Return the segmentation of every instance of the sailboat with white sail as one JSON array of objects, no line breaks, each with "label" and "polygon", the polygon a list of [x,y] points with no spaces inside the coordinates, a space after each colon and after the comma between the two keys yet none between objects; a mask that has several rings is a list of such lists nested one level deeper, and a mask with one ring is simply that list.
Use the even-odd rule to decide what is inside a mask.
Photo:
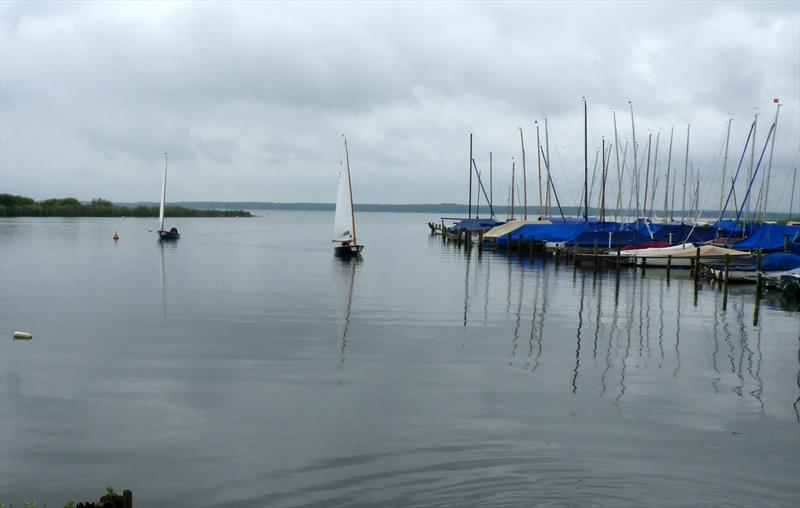
[{"label": "sailboat with white sail", "polygon": [[176,240],[180,238],[180,235],[176,227],[172,227],[168,230],[165,230],[164,221],[165,216],[166,196],[167,169],[168,163],[168,155],[165,151],[165,166],[162,184],[162,188],[159,213],[159,228],[157,232],[160,240]]},{"label": "sailboat with white sail", "polygon": [[357,244],[354,208],[353,204],[348,147],[346,138],[344,138],[345,161],[339,173],[339,181],[336,205],[333,242],[339,244],[334,249],[334,255],[341,257],[358,257],[365,246]]}]

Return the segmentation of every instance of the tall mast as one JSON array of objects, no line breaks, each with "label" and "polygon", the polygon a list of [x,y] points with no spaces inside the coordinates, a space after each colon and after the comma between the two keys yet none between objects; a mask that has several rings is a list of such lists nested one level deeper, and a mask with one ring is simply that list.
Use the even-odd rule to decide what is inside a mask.
[{"label": "tall mast", "polygon": [[794,172],[792,183],[791,195],[789,207],[789,221],[791,221],[793,216],[794,196],[796,182],[798,169],[796,165]]},{"label": "tall mast", "polygon": [[164,151],[165,161],[165,167],[163,179],[162,184],[162,189],[160,207],[159,216],[160,226],[160,230],[163,231],[164,229],[165,200],[166,194],[167,171],[168,161],[168,153]]},{"label": "tall mast", "polygon": [[602,162],[601,187],[600,206],[600,221],[603,222],[605,221],[605,185],[606,175],[607,161],[605,147],[605,140],[603,136],[602,141],[602,149],[603,153]]},{"label": "tall mast", "polygon": [[689,141],[690,137],[690,124],[687,124],[686,148],[685,157],[684,179],[683,184],[683,194],[681,212],[681,224],[685,223],[684,222],[685,214],[686,189],[687,182],[688,168]]},{"label": "tall mast", "polygon": [[512,167],[511,190],[511,215],[510,219],[514,221],[514,204],[515,198],[514,200],[515,174],[515,162],[512,156]]},{"label": "tall mast", "polygon": [[527,175],[526,166],[526,161],[523,136],[522,127],[519,128],[520,136],[522,156],[523,176],[523,182],[524,210],[523,214],[524,216],[524,220],[527,220],[527,212],[528,208],[527,203],[527,186],[526,173]]},{"label": "tall mast", "polygon": [[472,200],[471,202],[472,194],[472,171],[473,149],[473,136],[470,132],[470,143],[468,167],[469,173],[469,195],[468,214],[468,218],[471,218],[471,212]]},{"label": "tall mast", "polygon": [[619,152],[619,147],[618,134],[615,110],[612,110],[614,129],[614,143],[618,185],[617,194],[617,198],[615,206],[615,220],[618,220],[621,204],[622,182],[622,178],[620,169]]},{"label": "tall mast", "polygon": [[651,153],[651,149],[652,133],[648,134],[647,154],[646,177],[644,187],[644,197],[642,213],[644,218],[647,214],[647,202],[649,182],[649,176]]},{"label": "tall mast", "polygon": [[657,181],[657,173],[658,153],[660,138],[660,129],[657,133],[656,143],[654,157],[653,170],[653,174],[654,180],[651,198],[651,204],[649,217],[653,217],[653,211],[655,207],[655,201]]},{"label": "tall mast", "polygon": [[[550,167],[549,160],[550,162],[549,147],[549,136],[548,121],[547,116],[544,116],[545,130],[545,152],[546,162],[545,167],[547,175],[546,198],[546,214],[548,217],[552,214],[550,212],[551,194],[551,190],[552,182],[550,174]],[[537,150],[541,153],[541,147]]]},{"label": "tall mast", "polygon": [[765,194],[763,206],[762,221],[764,220],[767,210],[767,205],[769,193],[771,170],[772,165],[775,141],[777,134],[777,126],[778,116],[781,105],[777,99],[773,99],[776,104],[776,110],[774,122],[774,130],[771,143],[770,154],[766,175],[766,179]]},{"label": "tall mast", "polygon": [[[754,115],[753,130],[753,134],[751,144],[751,151],[749,164],[748,177],[747,181],[749,186],[750,179],[752,179],[752,175],[754,163],[755,144],[755,140],[757,127],[757,119],[759,114],[757,111]],[[746,223],[747,217],[750,213],[750,205],[749,200],[745,203],[743,203],[745,206],[745,221]]]},{"label": "tall mast", "polygon": [[[540,197],[539,215],[540,219],[544,216],[542,200],[541,175],[541,151],[539,147],[541,146],[540,139],[540,133],[538,123],[538,121],[535,121],[536,127],[537,158],[537,168],[539,183],[539,199]],[[547,186],[549,191],[549,183]]]},{"label": "tall mast", "polygon": [[637,145],[635,135],[635,129],[634,116],[632,102],[628,101],[630,106],[631,118],[632,137],[633,153],[633,167],[635,186],[635,190],[636,208],[638,214],[639,206],[639,176],[637,166]]},{"label": "tall mast", "polygon": [[668,163],[666,175],[666,179],[664,201],[664,215],[665,223],[668,219],[668,205],[670,168],[671,164],[671,156],[673,139],[673,135],[674,127],[671,127],[668,154]]},{"label": "tall mast", "polygon": [[351,215],[353,238],[353,244],[357,245],[356,233],[355,220],[353,199],[350,169],[349,160],[349,155],[347,141],[345,136],[344,141],[346,157],[346,162],[348,181],[349,193],[350,199]]},{"label": "tall mast", "polygon": [[721,185],[720,201],[719,208],[721,213],[724,205],[724,193],[726,186],[726,173],[728,157],[729,147],[730,132],[731,128],[732,118],[729,118],[727,127],[727,131],[725,145],[725,152],[723,162]]},{"label": "tall mast", "polygon": [[[492,163],[492,153],[490,150],[489,155],[489,157],[490,185],[489,202],[490,200],[490,209],[493,210],[493,186]],[[493,214],[492,219],[494,219],[494,215]]]},{"label": "tall mast", "polygon": [[584,148],[585,162],[584,195],[584,220],[588,223],[588,208],[589,204],[588,199],[588,120],[587,105],[585,97],[583,98],[584,108]]}]

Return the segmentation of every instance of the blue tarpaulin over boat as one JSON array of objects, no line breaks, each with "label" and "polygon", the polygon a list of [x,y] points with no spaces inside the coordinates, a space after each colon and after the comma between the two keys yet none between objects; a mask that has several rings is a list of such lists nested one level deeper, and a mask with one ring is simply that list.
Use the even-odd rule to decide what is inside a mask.
[{"label": "blue tarpaulin over boat", "polygon": [[800,256],[789,253],[773,253],[763,256],[761,265],[762,271],[782,271],[791,270],[800,267]]},{"label": "blue tarpaulin over boat", "polygon": [[[558,242],[573,242],[581,235],[588,232],[598,232],[605,233],[606,243],[607,243],[607,232],[619,232],[621,224],[609,222],[561,222],[563,223],[545,224],[531,224],[522,226],[511,233],[511,238],[517,241],[520,237],[526,241],[535,240],[535,241]],[[497,239],[498,245],[506,245],[508,241],[508,234]]]},{"label": "blue tarpaulin over boat", "polygon": [[471,218],[469,219],[463,219],[448,229],[454,232],[466,230],[467,231],[485,231],[490,229],[497,225],[502,224],[502,222],[487,218],[483,219],[475,218],[476,219]]},{"label": "blue tarpaulin over boat", "polygon": [[713,240],[716,234],[716,228],[711,226],[697,226],[693,228],[692,225],[684,224],[663,224],[659,225],[652,225],[651,228],[654,231],[653,236],[653,241],[659,241],[670,242],[673,244],[688,242],[693,243],[704,243]]},{"label": "blue tarpaulin over boat", "polygon": [[649,244],[653,242],[647,234],[639,231],[620,231],[594,231],[582,233],[570,243],[570,245],[582,247],[593,247],[595,244],[600,248],[610,249],[618,246],[622,247],[627,246],[635,246]]},{"label": "blue tarpaulin over boat", "polygon": [[783,250],[787,236],[790,245],[800,241],[800,226],[792,226],[776,224],[764,224],[755,231],[755,232],[745,239],[735,245],[738,250],[755,250],[759,249],[766,250]]}]

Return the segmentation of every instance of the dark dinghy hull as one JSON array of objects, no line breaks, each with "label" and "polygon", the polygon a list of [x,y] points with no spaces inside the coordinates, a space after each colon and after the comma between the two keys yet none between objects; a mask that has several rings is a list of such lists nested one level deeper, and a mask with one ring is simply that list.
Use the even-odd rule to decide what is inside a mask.
[{"label": "dark dinghy hull", "polygon": [[176,240],[180,238],[180,235],[176,228],[172,228],[172,229],[168,231],[162,230],[158,230],[159,240]]},{"label": "dark dinghy hull", "polygon": [[342,245],[334,248],[334,255],[337,257],[346,258],[355,257],[359,256],[362,251],[364,247],[363,245]]}]

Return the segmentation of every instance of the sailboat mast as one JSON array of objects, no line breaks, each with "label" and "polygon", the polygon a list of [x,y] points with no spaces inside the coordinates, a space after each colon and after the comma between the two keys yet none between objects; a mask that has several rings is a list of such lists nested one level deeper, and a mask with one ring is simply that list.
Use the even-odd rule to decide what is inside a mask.
[{"label": "sailboat mast", "polygon": [[690,124],[687,124],[686,150],[685,155],[684,181],[683,182],[683,191],[681,215],[681,224],[684,224],[685,214],[686,190],[688,171],[688,158],[689,150],[690,128]]},{"label": "sailboat mast", "polygon": [[[671,157],[673,138],[674,127],[671,127],[670,138],[668,153],[668,163],[666,175],[665,191],[664,202],[664,217],[666,223],[668,215],[668,205],[670,169],[671,165]],[[669,220],[671,221],[671,217]]]},{"label": "sailboat mast", "polygon": [[[550,158],[549,153],[549,137],[548,120],[546,116],[544,117],[545,129],[545,152],[544,154],[546,158],[545,167],[547,175],[546,198],[546,216],[551,216],[550,208],[551,204],[551,190],[552,182],[550,172],[549,162]],[[541,148],[537,149],[541,154]]]},{"label": "sailboat mast", "polygon": [[512,167],[511,190],[511,206],[510,215],[511,215],[510,219],[514,221],[514,198],[515,176],[515,162],[512,156]]},{"label": "sailboat mast", "polygon": [[346,159],[346,163],[348,180],[351,214],[352,227],[353,239],[353,244],[357,245],[354,208],[352,190],[352,189],[349,160],[349,155],[347,141],[345,136],[344,140]]},{"label": "sailboat mast", "polygon": [[[747,181],[749,185],[752,176],[754,161],[755,145],[755,141],[757,126],[758,112],[754,113],[753,128],[753,135],[751,143],[751,150],[748,173],[748,177]],[[745,205],[745,222],[747,221],[747,217],[750,213],[750,205],[749,201],[743,204]]]},{"label": "sailboat mast", "polygon": [[719,209],[721,213],[724,205],[724,193],[726,186],[726,173],[728,157],[729,149],[729,143],[732,118],[729,118],[727,127],[727,131],[725,145],[725,152],[723,162],[722,174],[721,183],[721,189]]},{"label": "sailboat mast", "polygon": [[[600,211],[600,221],[603,222],[605,221],[605,185],[606,175],[607,161],[605,147],[605,140],[603,136],[602,141],[602,150],[603,154],[602,163],[601,186],[600,205],[599,207]],[[611,148],[609,145],[609,149]]]},{"label": "sailboat mast", "polygon": [[[489,185],[490,183],[490,188],[489,199],[490,209],[493,210],[493,185],[492,162],[492,153],[490,150],[489,155],[489,164],[490,180]],[[494,219],[494,215],[492,215],[492,219]]]},{"label": "sailboat mast", "polygon": [[789,216],[788,220],[791,221],[793,216],[794,196],[796,182],[798,169],[796,165],[794,172],[792,183],[791,194],[789,209]]},{"label": "sailboat mast", "polygon": [[583,98],[584,108],[584,147],[585,163],[584,186],[584,218],[585,222],[588,222],[588,208],[589,204],[588,199],[588,132],[588,120],[587,105],[585,97]]},{"label": "sailboat mast", "polygon": [[768,164],[766,175],[766,179],[765,192],[763,206],[762,221],[764,220],[767,210],[767,205],[769,193],[771,170],[775,143],[775,139],[777,134],[777,126],[778,116],[781,105],[778,101],[778,99],[773,99],[776,103],[776,110],[774,122],[774,129]]},{"label": "sailboat mast", "polygon": [[615,206],[615,220],[618,220],[619,213],[621,205],[622,179],[620,168],[619,155],[619,146],[617,124],[615,111],[612,109],[614,129],[614,142],[617,173],[618,188],[617,193],[617,198]]},{"label": "sailboat mast", "polygon": [[471,212],[472,200],[471,202],[472,194],[472,171],[473,149],[473,136],[470,132],[470,145],[468,166],[469,176],[469,195],[468,214],[468,218],[471,218]]},{"label": "sailboat mast", "polygon": [[[542,199],[541,174],[541,150],[539,149],[540,145],[540,133],[538,123],[538,121],[535,121],[536,127],[537,158],[537,168],[539,183],[539,197],[540,201],[539,212],[539,216],[540,218],[544,216],[544,213]],[[549,189],[549,183],[548,186]]]},{"label": "sailboat mast", "polygon": [[650,212],[648,216],[652,221],[653,211],[655,207],[656,188],[658,179],[657,176],[658,153],[660,141],[660,129],[657,134],[656,141],[653,168],[653,172],[654,182],[651,197],[651,203]]},{"label": "sailboat mast", "polygon": [[647,153],[646,176],[644,187],[644,198],[642,211],[642,215],[646,217],[647,213],[647,204],[649,181],[649,176],[651,155],[651,151],[652,133],[648,135]]},{"label": "sailboat mast", "polygon": [[637,212],[638,214],[639,206],[639,176],[637,166],[637,145],[635,135],[635,128],[633,107],[631,101],[628,101],[630,106],[631,120],[632,136],[633,158],[633,176],[635,184],[634,186]]},{"label": "sailboat mast", "polygon": [[160,207],[159,214],[160,230],[163,231],[164,229],[165,202],[166,196],[167,169],[168,165],[168,153],[164,151],[165,161],[165,168],[162,183],[162,187]]},{"label": "sailboat mast", "polygon": [[526,168],[526,161],[522,128],[519,128],[520,136],[522,156],[523,176],[523,203],[524,209],[523,216],[524,220],[527,220],[527,213],[528,209],[527,200],[527,182],[526,177],[527,173]]}]

